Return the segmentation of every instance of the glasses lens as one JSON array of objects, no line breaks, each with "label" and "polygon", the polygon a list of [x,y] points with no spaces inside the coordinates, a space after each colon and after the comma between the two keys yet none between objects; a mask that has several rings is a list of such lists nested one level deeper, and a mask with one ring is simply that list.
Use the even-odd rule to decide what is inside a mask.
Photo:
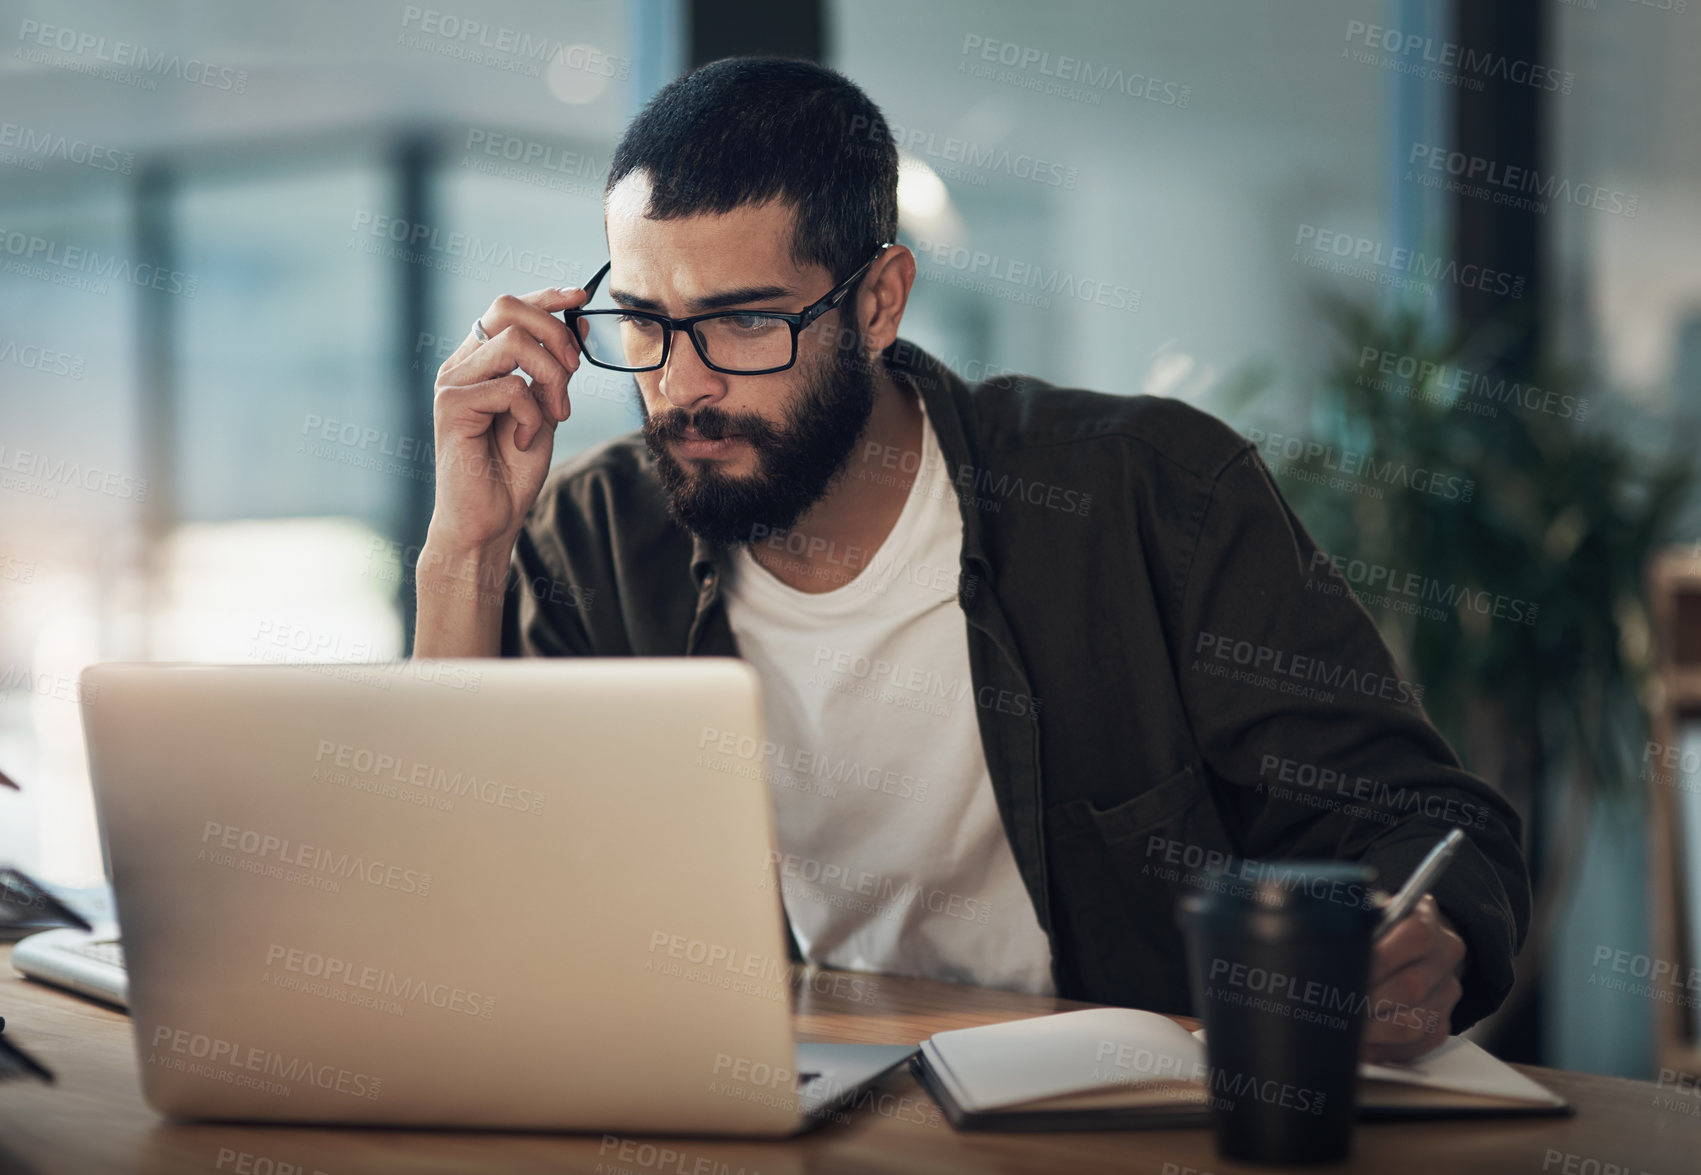
[{"label": "glasses lens", "polygon": [[576,320],[576,331],[585,355],[594,362],[616,368],[639,369],[652,367],[661,364],[666,332],[661,324],[649,319],[617,311],[605,312],[588,312]]},{"label": "glasses lens", "polygon": [[754,372],[787,366],[791,362],[793,339],[789,324],[784,320],[761,314],[737,314],[705,320],[695,326],[696,335],[711,364],[733,372]]}]

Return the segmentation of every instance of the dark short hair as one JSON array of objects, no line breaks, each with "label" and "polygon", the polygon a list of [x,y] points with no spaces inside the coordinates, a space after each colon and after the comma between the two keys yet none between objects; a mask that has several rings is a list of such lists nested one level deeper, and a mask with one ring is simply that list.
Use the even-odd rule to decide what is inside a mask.
[{"label": "dark short hair", "polygon": [[612,157],[605,195],[633,170],[644,170],[652,186],[645,216],[658,220],[724,212],[779,197],[796,215],[790,255],[799,267],[818,263],[840,281],[867,260],[879,245],[896,239],[898,159],[895,144],[883,115],[860,88],[839,73],[811,61],[773,57],[732,57],[711,62],[672,81],[654,96],[628,126]]}]

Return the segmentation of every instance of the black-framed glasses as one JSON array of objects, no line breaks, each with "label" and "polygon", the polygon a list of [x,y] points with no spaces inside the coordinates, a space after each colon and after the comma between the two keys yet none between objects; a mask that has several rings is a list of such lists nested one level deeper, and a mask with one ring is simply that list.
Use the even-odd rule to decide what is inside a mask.
[{"label": "black-framed glasses", "polygon": [[[798,313],[730,310],[679,318],[638,310],[610,309],[565,311],[562,315],[578,339],[583,357],[596,366],[623,372],[644,372],[662,368],[668,360],[674,332],[684,330],[707,368],[724,374],[757,375],[784,371],[795,364],[799,333],[836,306],[890,244],[882,244],[872,257],[820,299]],[[604,264],[586,286],[587,300],[611,268],[611,261]]]}]

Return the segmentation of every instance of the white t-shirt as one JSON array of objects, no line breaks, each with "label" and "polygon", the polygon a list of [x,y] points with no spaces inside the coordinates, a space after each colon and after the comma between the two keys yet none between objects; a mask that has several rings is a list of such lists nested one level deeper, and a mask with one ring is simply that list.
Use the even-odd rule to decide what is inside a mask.
[{"label": "white t-shirt", "polygon": [[957,598],[963,523],[931,425],[924,417],[923,451],[912,490],[892,531],[851,582],[824,593],[805,593],[780,582],[740,546],[726,562],[722,581],[729,621],[742,653],[762,678],[767,739],[776,746],[763,765],[773,798],[781,859],[776,872],[797,941],[806,958],[820,965],[961,982],[1038,994],[1052,994],[1049,945],[1022,883],[998,813],[980,740],[968,654],[967,626]]}]

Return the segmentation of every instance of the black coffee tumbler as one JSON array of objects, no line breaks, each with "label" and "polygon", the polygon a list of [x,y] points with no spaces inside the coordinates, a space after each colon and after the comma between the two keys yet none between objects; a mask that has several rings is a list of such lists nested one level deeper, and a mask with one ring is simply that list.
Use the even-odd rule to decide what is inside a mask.
[{"label": "black coffee tumbler", "polygon": [[1220,873],[1195,876],[1177,914],[1186,935],[1194,1008],[1205,1026],[1210,1115],[1216,1147],[1223,1157],[1269,1163],[1317,1163],[1343,1159],[1350,1151],[1360,1043],[1368,990],[1373,933],[1383,897],[1372,888],[1377,875],[1373,867],[1342,862],[1239,862]]}]

